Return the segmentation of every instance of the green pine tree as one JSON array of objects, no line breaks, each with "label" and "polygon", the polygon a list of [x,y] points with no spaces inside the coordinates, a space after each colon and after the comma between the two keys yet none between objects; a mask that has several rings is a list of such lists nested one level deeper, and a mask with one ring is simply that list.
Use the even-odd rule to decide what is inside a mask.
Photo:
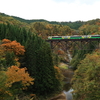
[{"label": "green pine tree", "polygon": [[40,38],[36,36],[34,40],[35,41],[31,40],[28,44],[26,50],[26,64],[29,72],[32,77],[35,78],[34,84],[35,85],[31,86],[30,91],[34,93],[39,96],[47,96],[56,92],[59,91],[60,83],[56,78],[55,76],[55,72],[52,59],[51,52],[50,48],[48,43],[47,43],[43,40]]},{"label": "green pine tree", "polygon": [[5,58],[6,62],[6,66],[9,67],[16,64],[15,58],[15,54],[12,52],[6,52]]}]

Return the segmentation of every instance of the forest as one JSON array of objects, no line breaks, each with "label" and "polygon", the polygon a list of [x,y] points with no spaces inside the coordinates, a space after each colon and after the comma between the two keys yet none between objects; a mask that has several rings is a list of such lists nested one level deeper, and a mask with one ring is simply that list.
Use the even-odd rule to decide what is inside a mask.
[{"label": "forest", "polygon": [[[61,48],[61,44],[59,43],[53,51],[51,50],[50,45],[46,40],[47,40],[48,36],[57,36],[78,35],[85,35],[100,34],[100,19],[96,19],[90,20],[86,22],[79,21],[73,22],[50,22],[43,19],[37,20],[26,20],[18,17],[12,16],[7,15],[3,13],[0,13],[0,100],[51,100],[50,98],[59,94],[63,91],[64,81],[65,76],[62,74],[65,73],[65,69],[60,68],[59,65],[61,62],[65,63],[69,63],[70,67],[72,65],[71,70],[73,70],[74,74],[71,81],[71,86],[73,89],[73,100],[100,100],[100,93],[99,89],[100,83],[100,71],[99,73],[100,65],[100,50],[96,48],[94,48],[91,44],[86,46],[87,50],[74,50],[74,42],[69,51],[72,57],[72,59],[70,63],[69,61],[67,52]],[[97,42],[94,42],[95,45],[97,45]]]}]

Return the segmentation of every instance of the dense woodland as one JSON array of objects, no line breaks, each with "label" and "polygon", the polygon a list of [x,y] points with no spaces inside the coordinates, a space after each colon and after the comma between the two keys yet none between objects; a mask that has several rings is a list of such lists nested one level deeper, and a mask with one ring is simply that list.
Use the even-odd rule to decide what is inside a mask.
[{"label": "dense woodland", "polygon": [[[66,53],[65,51],[58,49],[62,46],[59,43],[58,45],[54,51],[55,52],[52,52],[49,44],[44,40],[46,40],[48,36],[56,36],[77,35],[85,35],[100,34],[100,19],[96,19],[85,22],[81,21],[71,22],[50,22],[42,19],[40,20],[26,20],[18,17],[12,16],[7,15],[3,13],[0,13],[0,99],[5,100],[14,100],[18,98],[21,100],[25,97],[26,99],[24,100],[29,100],[30,98],[34,98],[34,100],[48,100],[48,99],[56,94],[59,94],[63,89],[63,76],[61,72],[61,70],[58,66],[58,65],[61,61],[66,62],[67,60],[63,57]],[[100,62],[99,64],[100,57],[100,53],[99,49],[94,48],[92,45],[87,45],[88,50],[74,50],[74,42],[71,48],[72,61],[70,63],[70,64],[75,73],[72,80],[72,87],[74,90],[74,100],[99,100],[100,96],[100,92],[98,87],[100,86],[100,80],[99,76]],[[95,46],[98,43],[94,42]]]}]

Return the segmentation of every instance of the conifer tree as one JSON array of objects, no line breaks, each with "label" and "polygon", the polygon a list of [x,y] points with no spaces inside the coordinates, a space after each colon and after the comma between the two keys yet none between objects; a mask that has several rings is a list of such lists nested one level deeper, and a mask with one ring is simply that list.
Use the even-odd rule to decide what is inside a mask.
[{"label": "conifer tree", "polygon": [[15,59],[15,57],[14,52],[6,52],[5,58],[6,62],[6,66],[9,67],[12,65],[15,65],[16,64]]},{"label": "conifer tree", "polygon": [[0,24],[0,40],[4,39],[5,37],[6,32],[6,28],[7,28],[5,24]]},{"label": "conifer tree", "polygon": [[33,76],[34,80],[35,78],[34,85],[30,87],[30,91],[34,93],[39,96],[47,96],[51,94],[52,94],[60,89],[59,86],[60,88],[60,82],[56,79],[55,72],[52,59],[51,55],[51,51],[49,46],[45,41],[40,38],[36,36],[34,39],[34,41],[32,40],[30,40],[27,46],[26,51],[26,63],[28,71],[30,74],[32,78]]}]

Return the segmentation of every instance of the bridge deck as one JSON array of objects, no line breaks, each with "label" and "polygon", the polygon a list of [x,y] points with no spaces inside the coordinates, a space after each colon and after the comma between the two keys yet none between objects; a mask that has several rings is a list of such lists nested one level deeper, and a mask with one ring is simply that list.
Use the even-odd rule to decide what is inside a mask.
[{"label": "bridge deck", "polygon": [[95,38],[97,39],[93,38],[88,39],[90,38],[86,39],[50,39],[46,40],[47,42],[54,41],[100,41],[100,38]]}]

